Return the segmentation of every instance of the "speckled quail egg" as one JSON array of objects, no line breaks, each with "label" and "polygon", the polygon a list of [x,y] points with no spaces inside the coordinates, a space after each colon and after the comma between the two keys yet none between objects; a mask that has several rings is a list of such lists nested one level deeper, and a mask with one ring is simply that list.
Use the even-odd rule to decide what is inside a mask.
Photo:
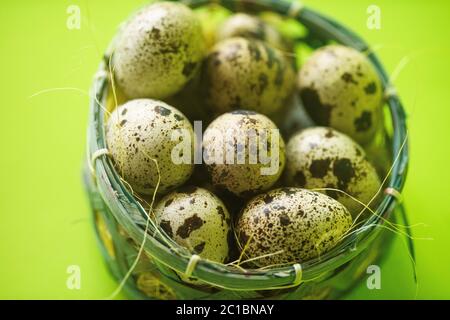
[{"label": "speckled quail egg", "polygon": [[241,38],[231,38],[218,43],[212,50],[206,60],[203,71],[203,82],[205,89],[206,102],[215,114],[221,114],[232,110],[245,109],[252,110],[267,115],[274,114],[287,103],[295,87],[295,74],[291,62],[279,51],[260,41]]},{"label": "speckled quail egg", "polygon": [[[178,110],[163,102],[149,99],[132,100],[117,108],[109,117],[106,128],[106,135],[107,145],[116,166],[118,172],[131,186],[135,192],[146,194],[152,194],[158,182],[158,166],[161,179],[158,192],[163,193],[184,183],[192,175],[193,165],[190,158],[193,154],[193,129],[187,118]],[[178,152],[174,157],[171,152]],[[157,167],[154,159],[159,163]],[[180,154],[184,152],[191,154]]]},{"label": "speckled quail egg", "polygon": [[298,83],[300,93],[304,106],[315,122],[319,125],[332,127],[348,135],[361,144],[369,143],[382,123],[382,109],[383,89],[377,72],[366,56],[354,49],[340,45],[330,45],[317,50],[302,67],[299,74]]},{"label": "speckled quail egg", "polygon": [[249,259],[260,257],[254,261],[258,266],[263,266],[303,262],[321,255],[333,248],[342,238],[352,226],[352,217],[346,208],[340,203],[326,195],[320,193],[298,188],[280,188],[255,197],[245,206],[237,223],[236,232],[241,250],[245,248],[244,253]]},{"label": "speckled quail egg", "polygon": [[186,186],[166,196],[159,202],[154,211],[156,220],[159,225],[166,233],[170,237],[182,246],[205,259],[218,262],[225,262],[229,253],[229,241],[233,239],[233,234],[230,228],[230,216],[227,209],[221,200],[212,193],[205,189],[191,186]]},{"label": "speckled quail egg", "polygon": [[261,40],[278,49],[283,50],[290,50],[288,44],[278,31],[258,17],[243,13],[238,13],[233,15],[225,21],[217,31],[217,40],[221,41],[229,38],[238,37]]},{"label": "speckled quail egg", "polygon": [[[292,137],[289,141],[286,148],[286,169],[284,175],[285,183],[289,186],[295,186],[309,189],[322,188],[337,189],[349,194],[363,203],[367,204],[376,194],[380,186],[380,182],[377,172],[367,159],[364,150],[348,136],[331,128],[321,127],[316,127],[303,130]],[[322,190],[327,194],[345,205],[355,218],[365,208],[352,198],[339,191]]]},{"label": "speckled quail egg", "polygon": [[244,110],[238,110],[224,114],[213,121],[207,128],[203,136],[203,157],[214,186],[228,190],[238,196],[245,197],[267,190],[274,185],[279,178],[285,165],[285,145],[282,137],[276,125],[267,117],[252,111]]},{"label": "speckled quail egg", "polygon": [[144,8],[131,19],[124,27],[119,37],[114,53],[114,65],[116,80],[118,84],[129,98],[146,98],[163,99],[179,91],[196,73],[204,56],[205,46],[200,24],[191,9],[181,3],[159,2]]}]

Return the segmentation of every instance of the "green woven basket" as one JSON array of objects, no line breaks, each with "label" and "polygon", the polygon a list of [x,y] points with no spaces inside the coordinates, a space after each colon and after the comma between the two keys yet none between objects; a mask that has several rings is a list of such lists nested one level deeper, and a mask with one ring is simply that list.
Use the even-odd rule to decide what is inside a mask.
[{"label": "green woven basket", "polygon": [[[388,150],[392,170],[384,186],[385,193],[377,209],[378,216],[374,215],[361,227],[332,250],[318,258],[296,265],[262,271],[244,270],[205,260],[193,260],[191,253],[176,244],[162,232],[156,232],[154,225],[149,225],[143,252],[137,260],[138,250],[144,239],[147,214],[144,208],[132,195],[115,170],[112,161],[107,157],[104,127],[105,113],[101,105],[106,105],[111,97],[108,62],[111,51],[107,51],[92,86],[88,134],[87,163],[84,177],[93,213],[95,227],[103,254],[111,273],[121,282],[135,261],[139,261],[124,283],[123,289],[130,298],[149,299],[310,299],[337,298],[350,290],[366,272],[367,266],[380,260],[385,254],[393,234],[380,227],[386,219],[407,224],[406,215],[399,203],[399,196],[405,182],[408,159],[406,117],[401,103],[391,86],[387,75],[375,54],[369,52],[368,57],[376,68],[386,91],[386,128],[392,128],[384,133],[384,142]],[[314,48],[330,43],[341,43],[361,51],[370,52],[368,45],[356,35],[336,22],[296,2],[284,0],[192,0],[183,2],[193,8],[214,4],[219,5],[233,12],[242,11],[256,14],[268,11],[296,21],[306,27],[308,34],[302,39],[296,39]],[[200,285],[182,281],[179,275],[187,273],[201,281]]]}]

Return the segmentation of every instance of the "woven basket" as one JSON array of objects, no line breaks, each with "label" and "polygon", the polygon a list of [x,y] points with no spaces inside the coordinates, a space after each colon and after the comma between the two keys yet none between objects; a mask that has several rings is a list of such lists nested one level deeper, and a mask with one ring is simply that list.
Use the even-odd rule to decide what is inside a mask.
[{"label": "woven basket", "polygon": [[[385,192],[377,210],[379,216],[373,215],[363,226],[333,249],[320,257],[301,264],[263,271],[243,270],[210,261],[193,259],[191,253],[176,244],[162,232],[155,232],[154,226],[150,225],[145,240],[143,254],[137,259],[139,247],[143,243],[147,216],[144,208],[132,195],[115,170],[112,161],[107,157],[104,127],[105,113],[100,104],[106,106],[111,98],[108,62],[111,50],[107,52],[93,83],[91,95],[88,135],[87,163],[84,176],[93,214],[95,228],[104,257],[113,276],[122,281],[134,262],[139,261],[125,282],[123,289],[130,298],[151,299],[310,299],[337,298],[350,290],[366,272],[367,265],[378,262],[385,254],[393,234],[380,227],[386,220],[407,223],[405,213],[399,203],[400,194],[406,178],[408,155],[405,114],[401,103],[388,81],[388,77],[378,59],[372,52],[367,56],[376,68],[386,91],[386,129],[384,135],[392,169],[384,187]],[[234,12],[239,11],[255,13],[269,11],[294,20],[306,27],[308,34],[301,41],[314,48],[331,43],[338,43],[368,52],[369,48],[362,39],[336,22],[292,1],[282,0],[192,0],[183,2],[194,8],[211,4],[220,5]],[[184,282],[179,275],[195,277],[197,282]]]}]

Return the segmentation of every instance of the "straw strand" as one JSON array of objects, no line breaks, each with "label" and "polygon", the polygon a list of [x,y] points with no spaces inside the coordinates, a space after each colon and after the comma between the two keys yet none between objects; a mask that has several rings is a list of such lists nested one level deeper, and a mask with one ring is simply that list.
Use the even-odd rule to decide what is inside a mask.
[{"label": "straw strand", "polygon": [[300,1],[293,1],[290,7],[289,8],[287,15],[292,18],[297,18],[301,11],[304,7],[303,3]]},{"label": "straw strand", "polygon": [[184,273],[184,275],[186,278],[190,278],[197,265],[200,260],[201,259],[199,255],[194,254],[191,257]]},{"label": "straw strand", "polygon": [[104,148],[97,150],[92,154],[89,164],[89,168],[91,172],[91,173],[94,177],[96,173],[95,164],[96,160],[105,155],[110,156],[110,153],[108,149],[107,148]]}]

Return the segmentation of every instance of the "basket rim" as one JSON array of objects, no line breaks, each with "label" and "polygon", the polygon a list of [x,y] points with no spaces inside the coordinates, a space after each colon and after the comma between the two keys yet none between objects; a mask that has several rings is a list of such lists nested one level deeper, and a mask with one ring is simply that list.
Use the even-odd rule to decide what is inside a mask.
[{"label": "basket rim", "polygon": [[[200,260],[192,274],[201,280],[216,287],[233,290],[253,290],[278,289],[296,284],[297,270],[292,266],[281,267],[260,271],[253,270],[241,271],[233,267],[206,260]],[[121,182],[112,162],[108,157],[101,157],[93,164],[95,171],[95,179],[99,185],[99,192],[112,213],[138,243],[144,240],[144,230],[127,214],[131,208],[145,215],[145,211],[129,192],[125,185]],[[303,281],[313,280],[329,270],[336,268],[351,260],[369,245],[377,237],[381,228],[375,227],[383,222],[379,216],[372,216],[354,236],[348,238],[318,259],[312,259],[301,264]],[[408,162],[408,152],[406,115],[398,95],[390,95],[385,102],[388,106],[393,128],[392,144],[393,168],[387,187],[402,192],[406,177]],[[98,102],[105,100],[108,83],[108,74],[106,62],[102,62],[92,87],[90,102],[90,117],[88,135],[88,160],[96,150],[106,148],[104,125],[104,112]],[[305,26],[324,36],[361,51],[369,50],[369,46],[358,36],[338,23],[304,6],[293,18]],[[159,262],[173,270],[183,273],[189,264],[186,255],[191,256],[187,249],[181,247],[178,252],[170,249],[155,237],[146,237],[145,251],[149,253]],[[191,0],[182,2],[193,7],[197,7],[210,4],[219,4],[233,11],[244,5],[256,5],[259,12],[269,10],[284,16],[290,12],[293,2],[285,0]],[[376,211],[382,213],[382,218],[387,218],[399,201],[391,194],[385,194]],[[368,56],[378,72],[384,88],[391,87],[388,76],[376,55],[371,51]],[[122,212],[119,217],[116,212]],[[397,162],[393,162],[398,155]],[[353,247],[358,243],[358,248]],[[268,289],[267,283],[271,283]]]}]

